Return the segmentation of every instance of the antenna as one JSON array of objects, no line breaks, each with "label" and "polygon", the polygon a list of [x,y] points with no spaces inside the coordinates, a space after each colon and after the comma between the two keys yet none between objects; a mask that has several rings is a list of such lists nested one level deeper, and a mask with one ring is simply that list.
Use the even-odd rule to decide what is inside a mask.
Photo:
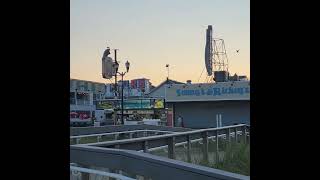
[{"label": "antenna", "polygon": [[226,51],[225,44],[223,39],[215,39],[217,38],[213,39],[213,71],[227,71],[228,73],[228,59]]},{"label": "antenna", "polygon": [[212,25],[208,25],[208,27],[206,31],[206,35],[205,56],[205,65],[207,70],[207,74],[212,83],[213,81],[217,82],[223,82],[228,81],[229,77],[228,68],[228,59],[224,41],[223,39],[215,38],[212,37]]},{"label": "antenna", "polygon": [[166,64],[167,72],[168,76],[167,74],[167,79],[169,79],[169,64]]}]

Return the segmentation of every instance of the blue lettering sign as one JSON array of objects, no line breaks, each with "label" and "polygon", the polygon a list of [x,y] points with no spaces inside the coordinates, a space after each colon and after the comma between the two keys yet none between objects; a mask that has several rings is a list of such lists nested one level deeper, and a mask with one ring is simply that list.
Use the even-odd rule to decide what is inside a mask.
[{"label": "blue lettering sign", "polygon": [[220,88],[216,87],[217,88],[209,88],[206,90],[201,88],[201,89],[192,90],[188,89],[180,90],[182,89],[177,89],[176,92],[177,96],[206,96],[204,95],[211,96],[220,96],[226,94],[240,94],[238,95],[249,94],[250,92],[250,88],[248,87],[240,87],[236,88],[230,87],[226,88],[224,87]]},{"label": "blue lettering sign", "polygon": [[196,96],[200,96],[200,91],[199,90],[195,90],[195,94]]},{"label": "blue lettering sign", "polygon": [[178,89],[176,90],[177,96],[181,96],[180,89]]},{"label": "blue lettering sign", "polygon": [[213,96],[221,95],[220,88],[213,88]]},{"label": "blue lettering sign", "polygon": [[222,94],[227,94],[227,88],[226,90],[223,86],[222,90]]},{"label": "blue lettering sign", "polygon": [[204,89],[201,89],[201,95],[205,95],[205,93]]}]

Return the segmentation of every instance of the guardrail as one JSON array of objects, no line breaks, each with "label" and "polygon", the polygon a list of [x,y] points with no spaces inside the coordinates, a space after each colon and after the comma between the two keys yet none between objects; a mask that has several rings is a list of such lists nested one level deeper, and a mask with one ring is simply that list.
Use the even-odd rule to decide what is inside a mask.
[{"label": "guardrail", "polygon": [[80,164],[87,167],[103,167],[115,170],[120,170],[135,175],[141,175],[146,178],[150,178],[153,180],[166,180],[174,179],[193,180],[197,179],[202,180],[249,180],[251,177],[220,170],[197,165],[175,160],[140,152],[128,150],[114,149],[82,145],[74,145],[70,147],[70,162]]},{"label": "guardrail", "polygon": [[[208,143],[209,137],[214,137],[216,142],[216,151],[218,154],[218,142],[219,138],[215,138],[225,134],[226,138],[228,142],[232,141],[231,134],[234,133],[234,138],[233,136],[234,141],[240,141],[238,135],[241,134],[241,139],[245,142],[250,140],[249,135],[249,127],[244,124],[239,124],[241,125],[228,126],[217,128],[213,128],[197,130],[176,133],[137,138],[131,139],[118,140],[106,142],[89,143],[85,145],[93,146],[110,148],[125,149],[138,151],[142,150],[144,152],[149,152],[149,148],[155,148],[163,146],[168,146],[168,157],[175,160],[175,149],[176,143],[181,143],[185,142],[187,145],[187,149],[188,159],[190,159],[191,140],[202,139],[203,143],[203,148],[204,160],[207,161],[208,159]],[[240,129],[241,133],[238,130]]]},{"label": "guardrail", "polygon": [[[175,146],[186,145],[188,162],[191,160],[191,143],[202,141],[201,147],[203,156],[202,155],[203,161],[209,162],[209,155],[208,148],[210,139],[215,142],[216,163],[219,161],[219,144],[221,138],[228,142],[236,141],[235,142],[243,141],[245,143],[250,143],[250,126],[241,123],[240,125],[228,126],[217,128],[213,128],[196,130],[144,137],[103,142],[91,143],[79,145],[72,145],[70,153],[70,161],[76,163],[83,164],[87,166],[104,167],[123,171],[143,176],[147,178],[152,178],[152,180],[173,179],[202,179],[209,179],[213,180],[217,179],[224,180],[245,180],[250,179],[250,177],[219,170],[197,165],[174,160],[176,157]],[[168,158],[153,155],[146,153],[161,148],[168,148]],[[138,152],[140,151],[145,153]]]},{"label": "guardrail", "polygon": [[87,135],[94,134],[105,133],[125,131],[144,130],[151,130],[166,131],[179,132],[183,132],[193,130],[188,128],[172,127],[164,126],[144,125],[107,125],[109,126],[91,127],[74,127],[70,128],[70,136]]},{"label": "guardrail", "polygon": [[70,166],[70,170],[71,172],[74,171],[72,172],[78,171],[76,172],[81,172],[82,179],[89,179],[88,176],[90,174],[100,175],[100,176],[116,178],[122,180],[137,180],[135,179],[121,175],[119,174],[106,172],[92,169],[85,168],[73,166]]},{"label": "guardrail", "polygon": [[135,130],[133,131],[126,131],[118,132],[104,133],[94,134],[86,135],[70,136],[70,140],[73,140],[74,145],[75,144],[79,144],[81,138],[96,137],[97,138],[97,142],[100,142],[102,137],[103,136],[107,136],[114,135],[114,139],[117,140],[121,134],[122,135],[129,134],[129,137],[130,139],[134,137],[139,137],[139,134],[144,137],[148,135],[148,132],[151,132],[155,134],[156,135],[163,133],[168,133],[166,134],[175,133],[177,132],[168,131],[152,130]]}]

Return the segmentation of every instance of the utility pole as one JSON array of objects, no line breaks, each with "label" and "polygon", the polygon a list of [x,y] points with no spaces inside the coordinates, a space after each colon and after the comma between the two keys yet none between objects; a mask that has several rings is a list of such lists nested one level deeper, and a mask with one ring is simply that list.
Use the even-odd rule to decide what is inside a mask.
[{"label": "utility pole", "polygon": [[[118,93],[117,84],[117,80],[118,66],[117,66],[115,74],[115,87],[114,85],[115,91],[115,97],[118,98]],[[117,60],[117,50],[119,49],[114,49],[115,63],[119,65],[118,61]]]}]

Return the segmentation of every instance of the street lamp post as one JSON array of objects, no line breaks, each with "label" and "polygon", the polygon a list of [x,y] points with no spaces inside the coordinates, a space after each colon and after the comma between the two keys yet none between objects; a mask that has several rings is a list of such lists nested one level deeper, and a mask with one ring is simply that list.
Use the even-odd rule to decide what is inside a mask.
[{"label": "street lamp post", "polygon": [[123,126],[124,122],[124,117],[123,119],[124,115],[123,113],[124,109],[124,93],[123,88],[124,90],[123,76],[129,71],[130,63],[127,61],[125,64],[126,68],[126,72],[115,72],[121,76],[121,123]]}]

